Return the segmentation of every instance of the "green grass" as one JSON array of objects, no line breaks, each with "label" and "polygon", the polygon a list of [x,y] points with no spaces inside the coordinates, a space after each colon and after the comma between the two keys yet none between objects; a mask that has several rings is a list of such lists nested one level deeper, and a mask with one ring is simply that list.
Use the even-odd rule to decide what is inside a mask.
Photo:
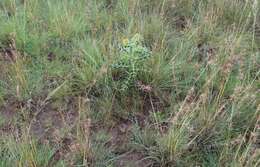
[{"label": "green grass", "polygon": [[0,110],[0,166],[91,166],[130,166],[133,159],[141,166],[228,166],[235,167],[244,166],[257,167],[260,163],[259,95],[260,81],[259,77],[260,51],[260,3],[256,0],[192,0],[76,0],[1,0],[0,5]]}]

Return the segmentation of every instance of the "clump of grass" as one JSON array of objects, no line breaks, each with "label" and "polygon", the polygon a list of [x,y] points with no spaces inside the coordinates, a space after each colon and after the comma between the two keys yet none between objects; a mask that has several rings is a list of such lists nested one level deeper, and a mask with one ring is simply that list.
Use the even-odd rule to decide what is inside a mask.
[{"label": "clump of grass", "polygon": [[47,165],[50,158],[54,151],[50,146],[44,145],[38,145],[36,141],[31,139],[25,139],[27,138],[22,139],[18,142],[17,143],[16,139],[11,136],[9,137],[5,137],[5,140],[1,139],[1,149],[0,166],[14,166],[12,165],[19,166],[24,166],[28,165],[35,166],[45,166]]}]

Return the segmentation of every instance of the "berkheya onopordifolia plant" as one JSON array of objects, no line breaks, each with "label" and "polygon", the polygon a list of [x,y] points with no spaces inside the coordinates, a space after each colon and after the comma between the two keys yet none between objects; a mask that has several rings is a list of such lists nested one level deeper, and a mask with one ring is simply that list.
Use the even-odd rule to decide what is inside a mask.
[{"label": "berkheya onopordifolia plant", "polygon": [[125,38],[120,45],[120,54],[118,60],[113,64],[112,65],[112,70],[117,71],[122,76],[117,82],[117,87],[116,89],[122,92],[125,92],[131,88],[133,88],[135,84],[137,81],[138,74],[142,73],[142,72],[146,71],[144,64],[149,58],[151,55],[151,53],[148,48],[143,45],[143,38],[140,34],[136,34],[131,38]]}]

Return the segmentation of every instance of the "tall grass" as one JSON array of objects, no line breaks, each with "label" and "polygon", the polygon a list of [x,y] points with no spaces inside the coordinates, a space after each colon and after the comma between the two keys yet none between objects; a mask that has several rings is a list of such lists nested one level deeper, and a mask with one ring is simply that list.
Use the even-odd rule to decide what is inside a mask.
[{"label": "tall grass", "polygon": [[[259,110],[260,18],[260,3],[256,0],[201,0],[96,0],[1,0],[0,5],[0,94],[1,114],[0,135],[1,145],[0,166],[68,166],[72,165],[85,166],[118,166],[125,161],[126,166],[132,165],[129,159],[138,157],[138,162],[151,166],[259,166]],[[112,67],[122,58],[122,45],[126,39],[131,39],[135,34],[139,34],[144,38],[139,47],[145,48],[151,52],[150,57],[142,62],[126,93],[119,92],[117,87],[129,74],[125,67],[121,73]],[[65,125],[59,129],[47,121],[41,124],[55,127],[58,132],[58,142],[52,143],[50,137],[45,139],[48,144],[42,145],[39,137],[32,132],[32,126],[41,113],[47,113],[51,111],[62,116]],[[62,144],[63,139],[70,138],[72,142],[62,156],[54,158]],[[14,110],[15,116],[21,118],[18,122],[8,121],[8,113]],[[138,65],[130,57],[125,64]],[[65,119],[70,113],[72,118]],[[46,134],[49,128],[42,134]]]}]

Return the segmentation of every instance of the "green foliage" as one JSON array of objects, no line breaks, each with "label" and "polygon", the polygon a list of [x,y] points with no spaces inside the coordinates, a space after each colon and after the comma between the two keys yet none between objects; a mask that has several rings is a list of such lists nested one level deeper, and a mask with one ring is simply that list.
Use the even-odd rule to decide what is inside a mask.
[{"label": "green foliage", "polygon": [[12,137],[6,137],[5,141],[1,140],[1,144],[0,151],[1,151],[0,158],[0,166],[2,167],[15,166],[25,166],[29,164],[37,166],[44,166],[48,165],[49,160],[54,152],[54,151],[50,146],[44,145],[37,145],[36,141],[32,140],[30,141],[26,141],[26,139],[22,139],[21,143],[16,143],[15,139]]},{"label": "green foliage", "polygon": [[143,40],[140,34],[136,34],[130,39],[124,39],[122,44],[120,48],[120,56],[116,63],[112,64],[112,70],[116,70],[116,72],[120,74],[118,75],[123,75],[119,82],[118,89],[121,91],[125,91],[133,87],[138,78],[138,74],[145,71],[144,64],[150,56],[151,54],[149,50],[145,47],[142,44],[142,40]]},{"label": "green foliage", "polygon": [[[73,143],[64,151],[70,153],[57,159],[56,166],[125,166],[129,165],[138,166],[130,163],[129,159],[154,166],[259,166],[259,158],[257,138],[259,123],[259,104],[260,24],[260,3],[256,0],[107,0],[0,0],[0,153],[0,166],[47,166],[55,151],[59,150],[67,134]],[[44,125],[44,118],[53,116],[59,129]],[[47,145],[41,146],[37,137],[43,138]],[[118,44],[122,36],[128,37]],[[39,136],[31,132],[39,130]],[[91,122],[89,128],[86,122]],[[36,121],[37,127],[32,126]],[[150,91],[144,91],[147,87]]]}]

